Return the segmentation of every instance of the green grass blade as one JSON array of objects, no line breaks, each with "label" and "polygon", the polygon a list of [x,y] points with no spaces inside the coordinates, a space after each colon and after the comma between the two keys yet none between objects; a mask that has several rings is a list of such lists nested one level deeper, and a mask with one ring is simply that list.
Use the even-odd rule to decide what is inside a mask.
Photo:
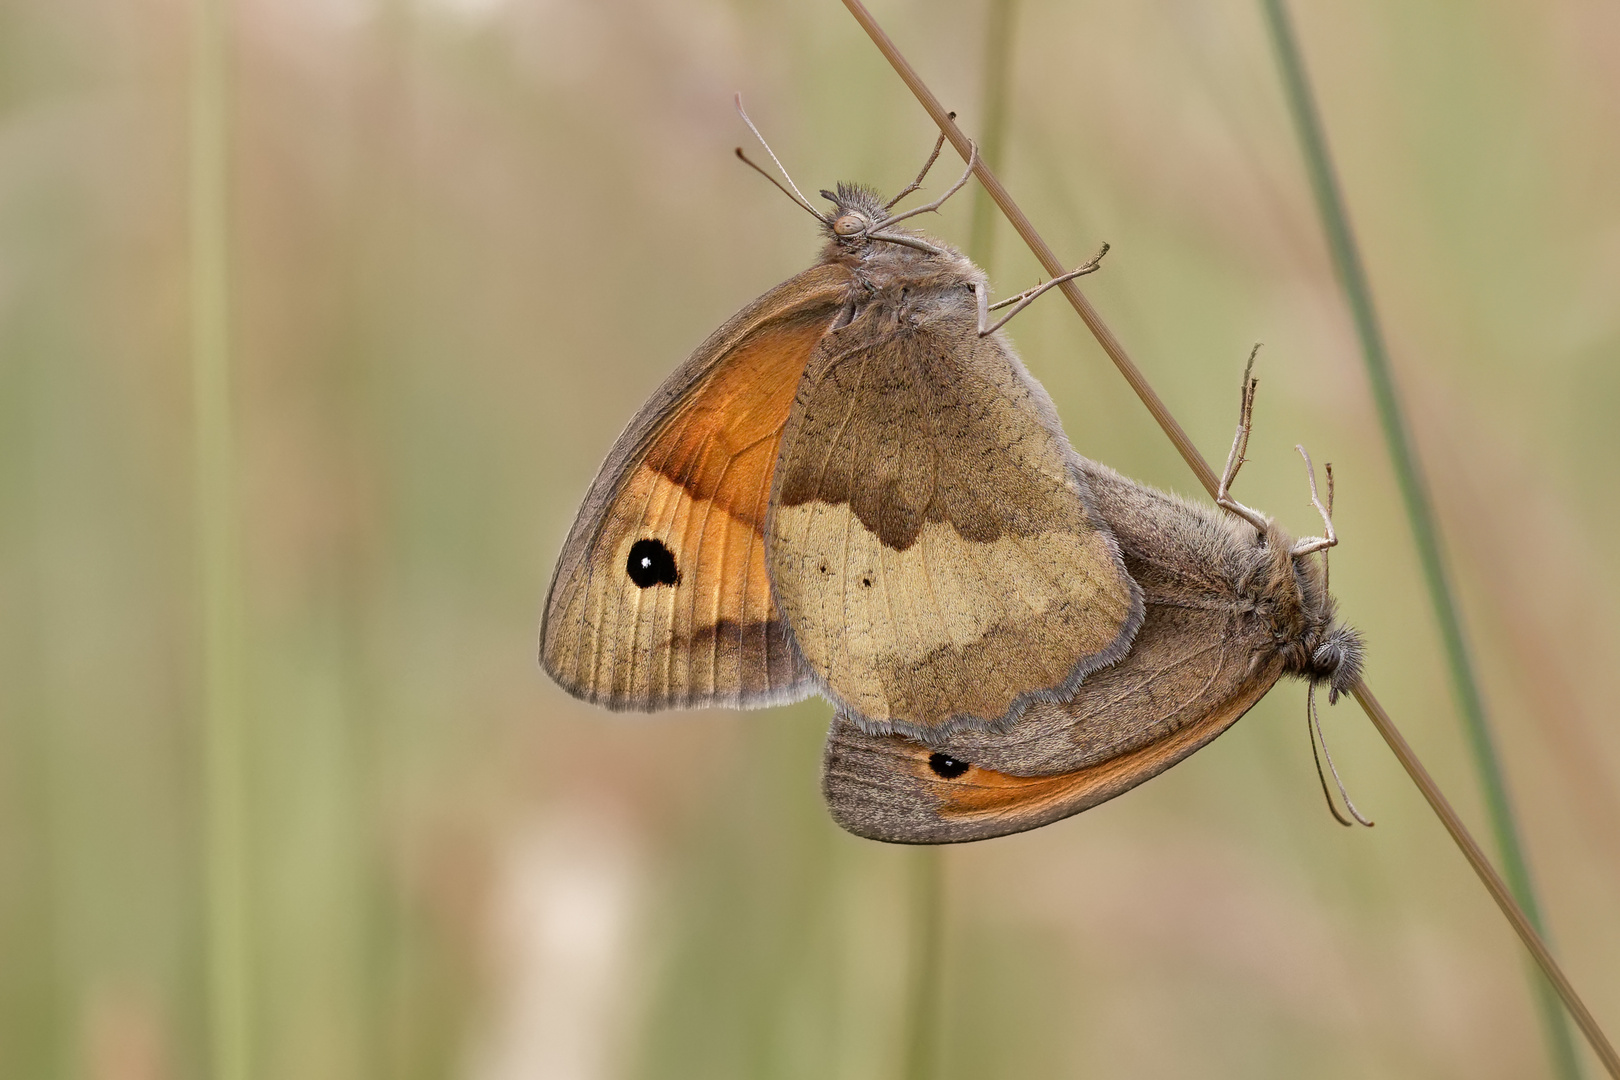
[{"label": "green grass blade", "polygon": [[[1545,936],[1533,885],[1442,553],[1432,507],[1393,380],[1384,339],[1300,53],[1283,0],[1261,1],[1311,184],[1337,274],[1356,327],[1373,394],[1443,640],[1454,691],[1509,886],[1537,930]],[[1566,1016],[1552,988],[1539,973],[1531,972],[1556,1076],[1574,1080],[1581,1074]]]},{"label": "green grass blade", "polygon": [[[991,0],[987,15],[979,139],[979,151],[984,160],[996,166],[1001,165],[1011,80],[1010,66],[1017,16],[1017,0]],[[970,257],[989,274],[994,255],[994,228],[998,212],[993,200],[981,184],[973,188],[972,216],[968,250]]]},{"label": "green grass blade", "polygon": [[936,1075],[940,1046],[941,981],[944,914],[943,850],[935,846],[922,846],[910,852],[911,922],[907,1023],[904,1080],[931,1080]]},{"label": "green grass blade", "polygon": [[229,100],[227,71],[228,27],[225,0],[193,0],[190,89],[190,284],[197,548],[201,599],[202,723],[204,783],[207,994],[210,1075],[218,1080],[245,1080],[250,1075],[251,1025],[246,844],[245,712],[243,682],[243,634],[235,442],[229,336],[228,247]]}]

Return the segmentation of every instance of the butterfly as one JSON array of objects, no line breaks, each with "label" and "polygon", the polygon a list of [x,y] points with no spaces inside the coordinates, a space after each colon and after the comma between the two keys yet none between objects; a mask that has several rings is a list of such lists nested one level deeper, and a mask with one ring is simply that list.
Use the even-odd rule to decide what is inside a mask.
[{"label": "butterfly", "polygon": [[[968,182],[975,163],[936,201],[897,214],[896,203],[918,189],[941,149],[942,138],[915,181],[887,202],[859,184],[821,192],[833,208],[817,211],[788,177],[782,191],[817,219],[827,241],[814,265],[755,300],[723,324],[662,384],[620,437],[591,486],[564,544],[545,606],[539,653],[543,667],[568,693],[617,709],[768,705],[822,693],[861,731],[935,739],[962,732],[1006,730],[1031,704],[1068,698],[1088,675],[1124,657],[1144,617],[1143,601],[1046,393],[1020,362],[999,327],[1047,288],[1097,269],[1097,260],[999,304],[989,305],[987,277],[960,252],[901,224],[936,209]],[[1011,306],[994,325],[988,313]]]},{"label": "butterfly", "polygon": [[[1146,616],[1130,650],[1117,664],[1090,675],[1068,700],[1034,704],[1008,732],[961,731],[926,743],[864,730],[846,713],[835,714],[824,754],[822,788],[830,813],[842,827],[863,837],[899,843],[942,843],[978,840],[1036,828],[1109,800],[1169,768],[1228,729],[1285,674],[1328,685],[1330,701],[1356,684],[1364,657],[1358,632],[1338,621],[1329,588],[1325,550],[1337,541],[1331,521],[1331,470],[1327,507],[1319,501],[1309,457],[1305,455],[1313,503],[1322,514],[1326,536],[1296,541],[1267,517],[1233,500],[1228,491],[1246,452],[1256,382],[1246,371],[1240,423],[1215,507],[1184,500],[1130,480],[1102,465],[1083,460],[1082,471],[1097,508],[1119,542],[1128,571],[1144,592]],[[1314,751],[1322,737],[1311,693],[1306,704]],[[1344,795],[1345,806],[1363,825],[1367,822]]]}]

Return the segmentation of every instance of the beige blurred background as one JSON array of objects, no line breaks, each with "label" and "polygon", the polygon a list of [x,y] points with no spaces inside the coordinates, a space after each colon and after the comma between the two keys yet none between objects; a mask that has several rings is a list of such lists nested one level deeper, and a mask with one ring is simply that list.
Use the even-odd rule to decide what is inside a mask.
[{"label": "beige blurred background", "polygon": [[[909,179],[934,138],[927,118],[834,0],[244,0],[234,5],[232,272],[247,595],[251,932],[256,1074],[268,1078],[894,1077],[901,1068],[915,851],[856,840],[830,824],[817,795],[825,703],[734,714],[611,715],[568,699],[533,662],[540,602],[575,505],[624,422],[693,345],[747,300],[807,265],[819,243],[809,220],[730,154],[747,136],[729,101],[736,90],[804,188],[855,178],[892,191]],[[0,2],[0,1076],[146,1080],[207,1076],[198,636],[186,260],[187,6],[179,0]],[[1620,733],[1613,722],[1619,630],[1620,10],[1606,0],[1463,4],[1296,2],[1296,17],[1443,523],[1496,731],[1555,943],[1599,1019],[1620,1030]],[[946,851],[940,1076],[1527,1077],[1547,1069],[1518,944],[1398,767],[1353,705],[1325,715],[1341,771],[1376,830],[1342,830],[1328,818],[1309,758],[1302,685],[1284,684],[1218,743],[1125,798],[1035,833]],[[1003,178],[1067,262],[1115,245],[1088,291],[1208,457],[1225,455],[1243,356],[1264,340],[1257,430],[1239,496],[1301,530],[1313,527],[1294,442],[1337,465],[1336,592],[1371,644],[1369,680],[1480,833],[1485,821],[1354,340],[1327,261],[1256,4],[1231,0],[1019,1]],[[1011,326],[1026,362],[1052,393],[1077,449],[1141,479],[1191,494],[1196,484],[1065,304],[1047,299]],[[985,0],[874,0],[874,9],[971,134],[981,117]],[[989,268],[1003,296],[1039,280],[1037,265],[1000,223]],[[930,228],[965,245],[972,204],[962,196]]]}]

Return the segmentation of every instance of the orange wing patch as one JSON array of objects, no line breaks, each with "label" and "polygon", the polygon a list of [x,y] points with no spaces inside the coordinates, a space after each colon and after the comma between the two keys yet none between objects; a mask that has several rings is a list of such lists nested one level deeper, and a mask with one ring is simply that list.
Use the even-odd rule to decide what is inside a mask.
[{"label": "orange wing patch", "polygon": [[[769,294],[710,339],[655,395],[615,447],[586,500],[558,564],[542,632],[542,664],[570,693],[617,708],[651,709],[700,704],[763,704],[802,696],[810,687],[786,629],[777,618],[765,561],[763,533],[780,441],[804,367],[841,304],[843,279],[818,269],[809,298],[784,310]],[[637,583],[628,571],[633,549],[661,560],[662,570]]]},{"label": "orange wing patch", "polygon": [[1218,707],[1159,740],[1113,758],[1069,772],[1043,776],[1017,776],[973,765],[951,780],[936,775],[925,751],[910,754],[909,771],[939,797],[938,817],[963,822],[1008,817],[1037,824],[1067,816],[1110,799],[1160,773],[1217,737],[1257,702],[1276,679],[1250,681],[1236,695],[1220,703]]},{"label": "orange wing patch", "polygon": [[817,324],[767,328],[750,336],[703,385],[660,434],[642,465],[684,487],[692,498],[711,502],[715,508],[762,534],[781,435],[809,354],[825,333],[825,325]]}]

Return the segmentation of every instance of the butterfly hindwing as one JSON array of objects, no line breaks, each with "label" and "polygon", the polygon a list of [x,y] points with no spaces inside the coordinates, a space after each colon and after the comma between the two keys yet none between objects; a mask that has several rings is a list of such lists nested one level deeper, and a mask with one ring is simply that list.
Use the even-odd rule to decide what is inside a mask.
[{"label": "butterfly hindwing", "polygon": [[[823,792],[833,818],[846,829],[868,838],[905,843],[945,843],[982,839],[1036,828],[1109,800],[1167,769],[1226,730],[1274,684],[1283,669],[1279,660],[1250,672],[1242,641],[1221,641],[1223,616],[1161,606],[1149,600],[1147,617],[1128,658],[1087,678],[1070,703],[1042,702],[1032,705],[1013,729],[1000,735],[966,731],[931,746],[894,734],[867,734],[845,715],[835,716],[824,756]],[[1209,638],[1188,638],[1189,630]]]},{"label": "butterfly hindwing", "polygon": [[1145,592],[1146,617],[1126,658],[1087,677],[1068,702],[1036,702],[1007,732],[962,731],[927,745],[895,734],[869,734],[843,713],[834,718],[824,757],[823,790],[831,815],[846,829],[868,838],[905,843],[948,843],[988,838],[1038,827],[1101,803],[1156,775],[1219,736],[1265,694],[1286,669],[1272,626],[1243,594],[1269,560],[1222,512],[1181,502],[1087,461],[1084,467],[1099,509],[1111,524],[1130,569]]}]

